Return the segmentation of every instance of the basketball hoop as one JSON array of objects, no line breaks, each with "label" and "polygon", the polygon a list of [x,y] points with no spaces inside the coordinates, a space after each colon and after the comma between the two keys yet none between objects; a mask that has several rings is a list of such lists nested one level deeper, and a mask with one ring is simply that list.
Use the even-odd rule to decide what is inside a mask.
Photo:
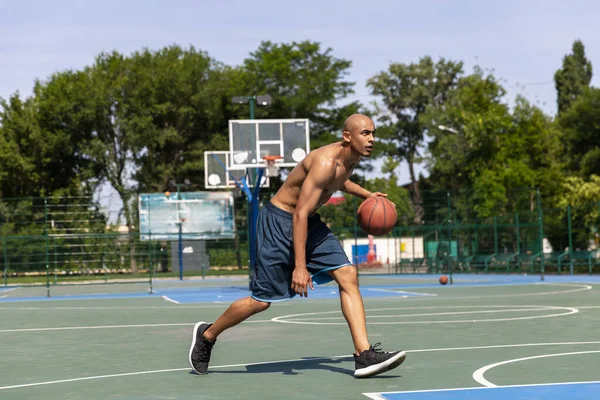
[{"label": "basketball hoop", "polygon": [[262,156],[263,160],[265,160],[266,164],[266,176],[269,177],[276,176],[278,175],[279,167],[276,163],[276,160],[283,159],[283,157],[282,156],[274,155],[271,155],[267,156]]}]

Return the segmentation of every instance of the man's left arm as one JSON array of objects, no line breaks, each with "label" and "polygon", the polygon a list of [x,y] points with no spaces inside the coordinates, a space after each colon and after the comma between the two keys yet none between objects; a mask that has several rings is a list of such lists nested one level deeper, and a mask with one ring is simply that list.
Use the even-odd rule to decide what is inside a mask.
[{"label": "man's left arm", "polygon": [[340,190],[351,195],[364,199],[371,197],[382,196],[387,198],[387,195],[380,192],[371,192],[363,188],[359,185],[349,180],[347,180],[344,184]]}]

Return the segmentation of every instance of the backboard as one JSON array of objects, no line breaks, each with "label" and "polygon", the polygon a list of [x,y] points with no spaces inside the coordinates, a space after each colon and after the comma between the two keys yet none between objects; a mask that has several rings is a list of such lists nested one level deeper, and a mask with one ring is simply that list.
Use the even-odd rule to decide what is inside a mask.
[{"label": "backboard", "polygon": [[276,164],[280,167],[293,167],[303,160],[310,151],[309,126],[309,119],[271,119],[267,120],[229,120],[230,149],[231,155],[230,165],[232,169],[243,168],[253,168],[265,166],[263,156],[282,156],[282,160],[277,160]]},{"label": "backboard", "polygon": [[[205,166],[204,170],[205,174],[205,189],[218,189],[235,188],[236,184],[232,178],[231,175],[237,180],[245,176],[246,172],[246,168],[232,169],[230,163],[231,157],[229,157],[230,153],[229,151],[206,151],[204,154],[205,162]],[[270,183],[269,178],[264,175],[261,181],[261,187],[269,187]],[[251,179],[246,182],[249,187],[253,186],[254,182]]]},{"label": "backboard", "polygon": [[179,201],[177,192],[167,195],[162,193],[140,194],[138,199],[139,203],[139,213],[140,235],[141,240],[179,240],[179,226],[181,222],[182,239],[191,240],[233,238],[235,234],[234,214],[233,205],[233,194],[229,192],[183,192]]}]

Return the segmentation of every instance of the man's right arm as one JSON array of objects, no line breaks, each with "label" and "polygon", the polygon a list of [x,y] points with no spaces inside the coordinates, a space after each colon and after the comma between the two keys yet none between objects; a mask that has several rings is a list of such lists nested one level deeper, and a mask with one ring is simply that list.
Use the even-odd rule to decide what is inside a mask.
[{"label": "man's right arm", "polygon": [[313,289],[306,265],[306,246],[308,226],[308,216],[314,212],[327,185],[333,178],[335,174],[335,160],[320,160],[318,159],[313,161],[308,173],[302,185],[298,200],[293,217],[293,242],[295,258],[295,266],[293,274],[292,288],[299,294],[303,295],[307,295],[307,284]]}]

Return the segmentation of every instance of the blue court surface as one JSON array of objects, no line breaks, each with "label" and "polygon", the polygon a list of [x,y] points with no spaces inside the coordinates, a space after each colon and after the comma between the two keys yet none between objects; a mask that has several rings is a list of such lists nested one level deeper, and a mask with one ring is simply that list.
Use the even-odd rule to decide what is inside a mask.
[{"label": "blue court surface", "polygon": [[[0,288],[0,302],[8,302],[60,300],[129,299],[140,298],[161,297],[168,301],[178,304],[209,303],[229,303],[250,295],[248,285],[232,285],[229,279],[210,278],[206,279],[192,279],[183,280],[192,286],[177,286],[183,282],[175,279],[167,280],[155,284],[152,293],[148,293],[147,286],[138,284],[135,290],[121,292],[63,295],[54,294],[49,298],[45,296],[29,296],[21,294],[13,296],[18,291],[22,291],[24,287],[8,287]],[[403,298],[426,297],[436,297],[441,293],[434,291],[428,293],[428,289],[444,289],[449,290],[453,288],[464,287],[514,286],[519,285],[573,283],[600,283],[600,277],[587,275],[579,276],[546,276],[543,282],[538,275],[484,275],[466,274],[456,275],[453,284],[442,286],[430,275],[415,274],[410,276],[394,275],[365,275],[362,279],[368,279],[368,284],[361,284],[360,289],[364,298],[379,298],[392,297]],[[309,299],[332,299],[340,297],[336,283],[330,283],[325,285],[315,285],[315,291],[309,290]],[[217,286],[203,286],[211,283],[223,283]],[[423,284],[413,282],[423,279]],[[395,283],[388,283],[391,279]],[[407,278],[407,282],[402,281]]]},{"label": "blue court surface", "polygon": [[524,385],[488,388],[472,388],[403,392],[375,393],[365,393],[366,396],[375,400],[508,400],[587,400],[600,398],[600,382],[584,382],[582,383],[549,384],[537,385]]}]

